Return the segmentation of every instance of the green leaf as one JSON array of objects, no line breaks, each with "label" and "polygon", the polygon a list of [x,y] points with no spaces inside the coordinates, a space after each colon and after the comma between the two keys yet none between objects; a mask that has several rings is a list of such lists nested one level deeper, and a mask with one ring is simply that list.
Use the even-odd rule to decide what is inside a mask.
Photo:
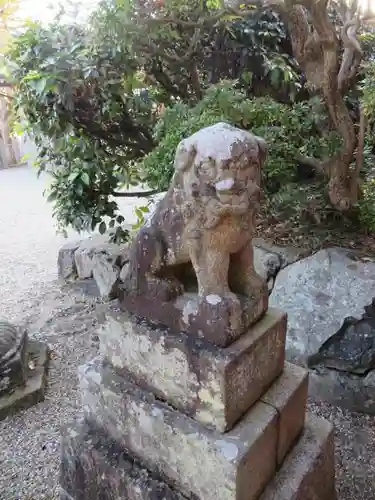
[{"label": "green leaf", "polygon": [[78,178],[80,177],[81,173],[78,171],[77,171],[70,173],[70,175],[68,176],[68,180],[69,182],[73,182]]},{"label": "green leaf", "polygon": [[82,172],[81,174],[81,178],[84,184],[88,186],[90,185],[90,178],[87,172]]},{"label": "green leaf", "polygon": [[135,213],[138,218],[138,219],[143,220],[143,213],[141,209],[137,207],[134,210]]},{"label": "green leaf", "polygon": [[47,198],[47,202],[52,202],[56,200],[58,196],[58,195],[57,191],[54,191],[50,193]]},{"label": "green leaf", "polygon": [[252,72],[250,71],[244,71],[241,76],[245,83],[249,85],[253,84],[252,83],[253,77],[254,76]]}]

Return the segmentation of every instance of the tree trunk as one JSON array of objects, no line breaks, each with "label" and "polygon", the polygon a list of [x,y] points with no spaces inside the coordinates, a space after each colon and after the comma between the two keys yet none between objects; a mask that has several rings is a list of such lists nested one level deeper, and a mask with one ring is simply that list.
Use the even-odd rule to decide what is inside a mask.
[{"label": "tree trunk", "polygon": [[[338,75],[341,74],[341,88],[345,76],[340,69],[340,45],[334,28],[328,16],[326,0],[305,0],[303,5],[295,4],[290,0],[285,5],[285,14],[292,41],[294,55],[304,71],[308,82],[320,90],[326,103],[330,117],[342,140],[342,148],[339,154],[327,163],[327,169],[326,173],[329,179],[328,190],[329,199],[333,206],[340,211],[346,211],[351,209],[358,199],[358,177],[350,170],[357,144],[357,138],[354,125],[340,89]],[[309,27],[306,11],[309,13],[313,31]],[[349,67],[350,73],[353,74],[353,67]]]}]

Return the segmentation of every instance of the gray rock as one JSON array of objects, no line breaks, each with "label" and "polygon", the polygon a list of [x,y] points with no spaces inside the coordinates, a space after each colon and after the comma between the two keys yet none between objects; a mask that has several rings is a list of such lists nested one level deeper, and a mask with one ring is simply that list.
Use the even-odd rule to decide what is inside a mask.
[{"label": "gray rock", "polygon": [[125,263],[122,268],[119,276],[120,282],[124,282],[125,279],[128,272],[129,267],[129,263]]},{"label": "gray rock", "polygon": [[272,254],[278,254],[280,261],[280,270],[287,266],[299,260],[306,255],[306,251],[301,249],[288,246],[287,247],[283,247],[276,245],[271,244],[261,238],[255,238],[253,241],[254,246],[258,248],[263,250],[264,252],[268,252]]},{"label": "gray rock", "polygon": [[110,245],[108,242],[108,235],[95,235],[83,241],[75,252],[75,262],[77,270],[78,276],[81,279],[88,279],[93,277],[93,270],[92,259],[95,253],[99,252],[105,249]]},{"label": "gray rock", "polygon": [[79,294],[90,297],[100,297],[100,293],[96,282],[92,277],[91,279],[77,280],[70,285],[72,290],[73,290]]},{"label": "gray rock", "polygon": [[103,252],[104,253],[95,254],[92,259],[93,277],[99,290],[100,296],[106,299],[111,299],[116,298],[118,294],[118,290],[120,270],[117,257]]},{"label": "gray rock", "polygon": [[339,331],[332,336],[324,343],[316,354],[310,357],[308,361],[310,367],[318,366],[322,366],[339,371],[360,375],[365,375],[370,371],[375,369],[375,299],[371,305],[365,307],[365,313],[360,320],[353,318],[347,318]]},{"label": "gray rock", "polygon": [[258,246],[254,246],[254,266],[257,273],[263,278],[267,281],[269,291],[271,291],[273,287],[275,278],[281,267],[281,260],[279,255],[275,253]]},{"label": "gray rock", "polygon": [[58,276],[66,281],[71,281],[77,279],[78,275],[75,260],[75,252],[79,247],[82,241],[75,242],[71,242],[66,244],[59,250],[58,259]]},{"label": "gray rock", "polygon": [[119,282],[119,278],[121,269],[128,260],[128,244],[123,244],[119,245],[108,242],[108,235],[95,236],[84,241],[75,252],[75,262],[79,279],[88,279],[93,278],[97,285],[100,295],[105,298],[110,299],[117,297],[117,289]]},{"label": "gray rock", "polygon": [[335,248],[320,251],[281,270],[277,276],[273,292],[270,297],[270,305],[281,309],[288,313],[287,354],[288,359],[305,364],[309,356],[317,353],[322,345],[341,328],[346,318],[350,317],[361,318],[365,308],[375,296],[375,262],[362,262],[352,253],[348,250]]}]

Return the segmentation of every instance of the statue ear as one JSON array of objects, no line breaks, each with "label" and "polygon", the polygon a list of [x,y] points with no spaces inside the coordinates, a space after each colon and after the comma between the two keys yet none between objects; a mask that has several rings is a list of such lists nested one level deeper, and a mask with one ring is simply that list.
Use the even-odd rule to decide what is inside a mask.
[{"label": "statue ear", "polygon": [[185,141],[181,141],[177,148],[175,156],[174,167],[175,171],[182,173],[190,167],[194,161],[197,151],[195,146],[191,144],[187,147]]},{"label": "statue ear", "polygon": [[255,138],[258,144],[260,161],[260,166],[264,166],[263,165],[267,157],[268,149],[266,141],[262,138],[261,137],[255,136]]}]

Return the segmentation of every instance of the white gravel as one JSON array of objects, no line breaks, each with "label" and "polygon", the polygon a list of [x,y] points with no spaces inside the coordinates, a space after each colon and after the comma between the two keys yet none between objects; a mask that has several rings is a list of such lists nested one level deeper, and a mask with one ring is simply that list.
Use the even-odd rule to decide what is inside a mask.
[{"label": "white gravel", "polygon": [[[53,351],[53,359],[50,366],[49,385],[46,401],[0,423],[0,500],[33,500],[57,498],[60,427],[74,417],[79,409],[76,373],[78,365],[93,357],[96,351],[95,327],[99,309],[97,300],[61,287],[56,280],[56,261],[59,248],[67,241],[56,233],[50,207],[43,197],[43,191],[47,185],[48,178],[37,179],[34,169],[28,167],[0,170],[0,316],[12,322],[26,324],[32,336],[47,341]],[[129,222],[134,221],[132,206],[145,201],[134,198],[130,200],[121,200],[122,211]],[[70,233],[69,240],[80,238],[77,234]]]},{"label": "white gravel", "polygon": [[[59,247],[66,241],[55,234],[51,213],[51,207],[45,203],[42,193],[45,180],[36,180],[35,172],[27,167],[0,171],[0,316],[14,322],[26,324],[32,335],[48,342],[53,351],[46,401],[0,423],[0,500],[57,500],[59,464],[60,427],[76,416],[80,409],[77,387],[76,371],[79,364],[93,357],[97,350],[96,324],[102,307],[99,301],[61,287],[56,281],[56,259]],[[337,482],[340,500],[368,500],[375,497],[375,422],[373,417],[350,414],[324,404],[310,403],[310,410],[330,419],[336,426]],[[122,206],[126,216],[131,217],[131,206],[140,202],[133,198],[131,203],[123,201]],[[69,239],[76,239],[77,235],[71,234]]]}]

